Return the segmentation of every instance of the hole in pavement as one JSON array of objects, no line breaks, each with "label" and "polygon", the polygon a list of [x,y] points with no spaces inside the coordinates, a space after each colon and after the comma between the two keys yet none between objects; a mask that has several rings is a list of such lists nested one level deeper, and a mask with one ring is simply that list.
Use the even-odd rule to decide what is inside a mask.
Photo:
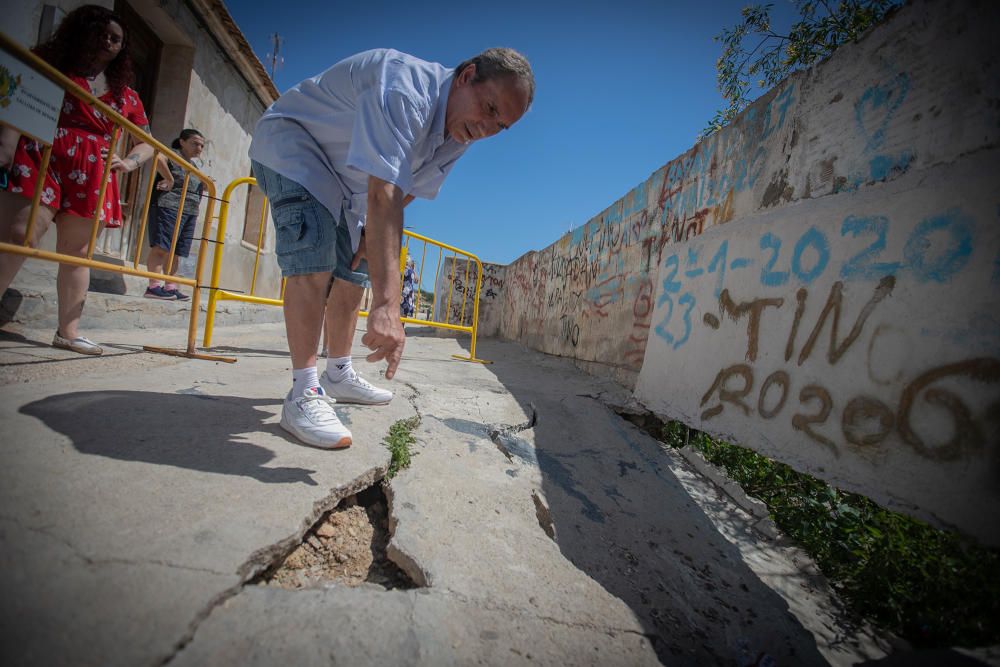
[{"label": "hole in pavement", "polygon": [[386,556],[386,549],[390,539],[388,505],[380,482],[351,496],[346,497],[332,510],[323,516],[305,535],[302,542],[282,560],[259,576],[253,583],[291,589],[314,588],[333,583],[354,587],[367,583],[379,585],[387,590],[417,588],[413,580]]},{"label": "hole in pavement", "polygon": [[664,429],[671,423],[661,419],[651,412],[638,412],[630,410],[620,409],[612,409],[618,416],[628,421],[657,440],[662,442]]}]

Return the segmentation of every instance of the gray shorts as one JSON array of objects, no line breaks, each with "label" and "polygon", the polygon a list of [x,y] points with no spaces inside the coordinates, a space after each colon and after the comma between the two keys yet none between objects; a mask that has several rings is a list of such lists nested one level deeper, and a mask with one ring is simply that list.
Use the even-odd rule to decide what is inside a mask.
[{"label": "gray shorts", "polygon": [[316,273],[325,273],[363,287],[369,286],[368,266],[366,260],[362,260],[356,271],[350,269],[354,254],[344,213],[339,211],[339,220],[301,185],[252,160],[252,167],[257,183],[269,200],[272,220],[275,228],[275,249],[278,263],[284,277]]}]

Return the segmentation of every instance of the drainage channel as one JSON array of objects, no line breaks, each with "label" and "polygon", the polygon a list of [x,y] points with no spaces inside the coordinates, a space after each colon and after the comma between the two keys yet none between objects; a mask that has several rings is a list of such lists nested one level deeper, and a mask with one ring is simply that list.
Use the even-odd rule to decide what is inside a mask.
[{"label": "drainage channel", "polygon": [[354,587],[372,583],[387,590],[416,588],[417,586],[409,576],[387,557],[386,550],[390,539],[388,505],[381,481],[345,498],[332,510],[327,513],[305,534],[301,543],[252,580],[250,584],[279,587],[289,589],[321,588],[334,584]]}]

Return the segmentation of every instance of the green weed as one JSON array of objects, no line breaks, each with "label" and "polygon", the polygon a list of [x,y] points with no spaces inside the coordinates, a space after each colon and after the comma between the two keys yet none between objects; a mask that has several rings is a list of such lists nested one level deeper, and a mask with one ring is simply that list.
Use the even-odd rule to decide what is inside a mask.
[{"label": "green weed", "polygon": [[979,546],[954,533],[939,530],[910,517],[884,509],[864,496],[843,492],[821,481],[749,450],[714,439],[679,422],[669,422],[662,427],[661,440],[673,447],[693,446],[711,463],[723,468],[748,494],[767,503],[772,521],[808,551],[853,612],[902,637],[917,647],[982,646],[1000,643],[1000,551]]},{"label": "green weed", "polygon": [[383,442],[391,454],[391,460],[385,479],[391,479],[401,470],[406,468],[410,465],[413,454],[411,447],[416,441],[412,434],[420,422],[420,416],[415,416],[408,419],[400,420],[391,425],[387,436]]}]

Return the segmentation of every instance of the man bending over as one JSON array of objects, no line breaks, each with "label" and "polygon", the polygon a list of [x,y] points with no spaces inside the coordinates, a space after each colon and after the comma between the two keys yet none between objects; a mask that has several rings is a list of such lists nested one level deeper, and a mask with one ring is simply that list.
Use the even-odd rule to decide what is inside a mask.
[{"label": "man bending over", "polygon": [[[526,112],[534,96],[534,79],[528,60],[512,49],[492,48],[452,69],[389,49],[367,51],[345,59],[318,76],[299,83],[271,105],[256,126],[250,150],[254,175],[270,202],[278,263],[285,277],[284,312],[294,381],[282,408],[281,426],[305,443],[322,448],[349,447],[352,435],[335,414],[333,403],[386,404],[393,393],[369,384],[352,369],[350,351],[365,286],[370,282],[374,294],[362,343],[371,350],[367,361],[387,361],[386,379],[394,377],[406,341],[400,317],[401,285],[399,267],[404,207],[416,197],[433,199],[450,169],[471,143],[510,128]],[[325,372],[318,376],[316,354],[324,322],[324,309],[328,336],[328,358]],[[330,274],[335,280],[326,297]]]}]

